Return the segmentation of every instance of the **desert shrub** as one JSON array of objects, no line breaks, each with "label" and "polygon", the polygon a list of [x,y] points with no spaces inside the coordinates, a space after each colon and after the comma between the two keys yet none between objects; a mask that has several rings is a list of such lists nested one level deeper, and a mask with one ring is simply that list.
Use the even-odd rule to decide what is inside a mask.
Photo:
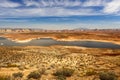
[{"label": "desert shrub", "polygon": [[44,68],[40,68],[42,69],[38,69],[38,71],[41,75],[44,74],[46,69]]},{"label": "desert shrub", "polygon": [[11,80],[11,76],[1,76],[0,74],[0,80]]},{"label": "desert shrub", "polygon": [[68,77],[73,76],[71,75],[75,72],[74,71],[73,69],[66,68],[62,68],[64,69],[58,70],[54,73],[52,74],[55,76],[63,76]]},{"label": "desert shrub", "polygon": [[87,76],[95,75],[97,73],[93,70],[95,69],[88,69],[86,73],[86,77]]},{"label": "desert shrub", "polygon": [[15,64],[10,63],[6,65],[8,66],[6,67],[19,67]]},{"label": "desert shrub", "polygon": [[34,71],[32,72],[27,76],[29,80],[31,78],[35,79],[39,79],[41,77],[41,73],[38,71]]},{"label": "desert shrub", "polygon": [[99,75],[100,80],[117,80],[117,77],[114,72],[101,72]]},{"label": "desert shrub", "polygon": [[19,66],[19,68],[18,66],[19,70],[23,71],[25,68],[25,66]]},{"label": "desert shrub", "polygon": [[23,73],[19,72],[18,73],[14,73],[11,75],[15,78],[19,78],[17,77],[22,78],[23,77]]},{"label": "desert shrub", "polygon": [[57,80],[66,80],[66,77],[62,75],[58,76],[57,75]]}]

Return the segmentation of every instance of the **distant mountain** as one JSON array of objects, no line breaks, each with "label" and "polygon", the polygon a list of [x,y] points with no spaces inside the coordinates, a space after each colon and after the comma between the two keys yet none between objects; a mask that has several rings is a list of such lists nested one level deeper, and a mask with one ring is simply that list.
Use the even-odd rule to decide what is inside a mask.
[{"label": "distant mountain", "polygon": [[90,30],[87,28],[79,27],[81,28],[76,28],[72,30]]}]

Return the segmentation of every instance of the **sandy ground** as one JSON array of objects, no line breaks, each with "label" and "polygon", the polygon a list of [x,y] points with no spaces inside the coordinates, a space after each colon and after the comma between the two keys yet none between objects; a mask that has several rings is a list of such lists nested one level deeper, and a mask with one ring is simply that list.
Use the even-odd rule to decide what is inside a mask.
[{"label": "sandy ground", "polygon": [[[66,46],[54,46],[46,47],[32,46],[29,46],[25,47],[0,47],[0,55],[1,53],[0,60],[0,75],[12,75],[13,73],[20,72],[24,73],[24,80],[29,73],[35,70],[41,69],[44,66],[46,74],[44,75],[42,75],[41,79],[44,80],[48,79],[49,80],[53,80],[53,78],[55,78],[52,74],[54,71],[55,70],[62,67],[62,66],[66,67],[73,68],[75,69],[75,73],[70,77],[66,79],[69,80],[75,80],[73,79],[80,80],[94,80],[92,79],[99,75],[97,74],[102,71],[110,71],[115,72],[116,75],[120,77],[120,50],[118,49],[107,49],[101,48],[103,49],[93,48],[78,47]],[[19,66],[24,66],[24,69],[22,70],[17,66],[12,67],[12,66],[5,67],[6,64],[19,64]],[[97,73],[89,76],[86,75],[86,71],[90,71],[88,70],[91,69],[95,71]],[[49,69],[51,65],[53,65],[54,63],[54,68]],[[2,67],[3,65],[4,67]],[[79,76],[76,76],[77,75]]]}]

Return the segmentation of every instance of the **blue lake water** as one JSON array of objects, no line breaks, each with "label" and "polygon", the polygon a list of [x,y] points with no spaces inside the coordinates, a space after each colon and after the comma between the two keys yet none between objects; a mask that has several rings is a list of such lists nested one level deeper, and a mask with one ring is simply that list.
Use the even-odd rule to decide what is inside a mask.
[{"label": "blue lake water", "polygon": [[36,39],[29,42],[23,43],[18,43],[14,41],[12,41],[2,37],[0,37],[0,46],[49,46],[56,45],[71,46],[78,46],[82,47],[97,48],[107,48],[120,49],[120,45],[115,44],[106,42],[91,41],[57,41],[53,39],[49,38]]}]

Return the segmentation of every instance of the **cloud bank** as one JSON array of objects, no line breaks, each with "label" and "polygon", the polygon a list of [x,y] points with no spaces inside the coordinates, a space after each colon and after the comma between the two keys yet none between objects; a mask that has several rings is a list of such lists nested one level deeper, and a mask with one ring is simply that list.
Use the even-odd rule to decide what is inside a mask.
[{"label": "cloud bank", "polygon": [[0,18],[9,18],[13,17],[11,18],[17,17],[21,18],[28,17],[46,17],[51,16],[55,17],[55,16],[59,17],[68,16],[83,16],[100,15],[119,15],[120,13],[120,0],[20,0],[16,2],[13,0],[1,0],[0,3]]}]

